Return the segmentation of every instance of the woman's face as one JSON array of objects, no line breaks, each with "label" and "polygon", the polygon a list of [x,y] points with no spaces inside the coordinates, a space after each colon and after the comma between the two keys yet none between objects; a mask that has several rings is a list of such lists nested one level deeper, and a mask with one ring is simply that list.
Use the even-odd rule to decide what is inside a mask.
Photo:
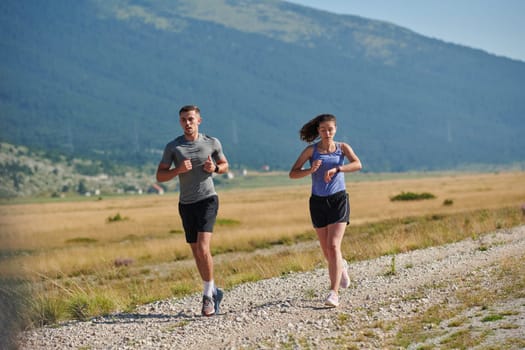
[{"label": "woman's face", "polygon": [[335,121],[325,121],[320,123],[318,127],[318,132],[321,139],[330,139],[334,137],[336,133],[337,127]]}]

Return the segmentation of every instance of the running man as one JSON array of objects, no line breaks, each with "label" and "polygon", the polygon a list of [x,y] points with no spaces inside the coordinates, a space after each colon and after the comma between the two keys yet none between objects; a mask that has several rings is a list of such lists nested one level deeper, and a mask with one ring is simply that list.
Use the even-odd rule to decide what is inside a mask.
[{"label": "running man", "polygon": [[227,172],[229,167],[228,162],[223,152],[220,140],[198,132],[202,120],[199,107],[192,105],[181,107],[179,114],[179,121],[183,134],[167,144],[157,170],[156,177],[159,182],[169,181],[178,176],[180,185],[179,210],[185,233],[186,240],[190,245],[199,273],[203,281],[202,315],[211,316],[219,313],[219,307],[223,297],[223,291],[215,286],[213,260],[210,248],[211,238],[219,207],[219,199],[214,187],[212,173],[222,174]]}]

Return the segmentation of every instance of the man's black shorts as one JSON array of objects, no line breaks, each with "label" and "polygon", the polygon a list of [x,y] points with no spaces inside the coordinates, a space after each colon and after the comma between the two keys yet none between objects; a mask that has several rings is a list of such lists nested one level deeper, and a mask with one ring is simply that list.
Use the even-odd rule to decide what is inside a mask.
[{"label": "man's black shorts", "polygon": [[350,206],[348,194],[343,190],[332,195],[324,197],[313,195],[310,196],[309,205],[311,218],[314,228],[320,228],[328,226],[329,224],[345,222],[349,225],[350,213]]},{"label": "man's black shorts", "polygon": [[182,221],[186,237],[187,243],[193,243],[197,242],[197,237],[199,232],[213,232],[213,228],[216,220],[219,204],[218,196],[215,195],[194,203],[186,204],[179,203],[179,211]]}]

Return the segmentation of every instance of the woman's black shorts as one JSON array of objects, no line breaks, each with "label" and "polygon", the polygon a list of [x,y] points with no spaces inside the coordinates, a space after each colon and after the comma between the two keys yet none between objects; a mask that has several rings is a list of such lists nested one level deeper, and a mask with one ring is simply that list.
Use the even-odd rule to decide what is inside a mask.
[{"label": "woman's black shorts", "polygon": [[321,196],[311,195],[309,202],[310,212],[312,223],[315,228],[322,228],[334,223],[346,222],[348,226],[350,218],[350,208],[349,197],[346,191],[341,191],[332,195],[324,197]]},{"label": "woman's black shorts", "polygon": [[189,204],[185,204],[179,203],[179,211],[182,221],[186,237],[187,243],[193,243],[197,242],[197,237],[199,232],[213,232],[213,228],[216,220],[219,204],[218,196],[215,195],[197,202]]}]

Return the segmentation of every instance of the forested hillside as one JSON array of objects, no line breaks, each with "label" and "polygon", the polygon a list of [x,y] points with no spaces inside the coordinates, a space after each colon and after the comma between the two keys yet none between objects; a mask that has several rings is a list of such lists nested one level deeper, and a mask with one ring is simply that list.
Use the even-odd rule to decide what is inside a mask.
[{"label": "forested hillside", "polygon": [[474,164],[507,164],[522,161],[525,147],[525,63],[491,55],[481,51],[428,38],[394,25],[354,16],[342,16],[314,10],[280,1],[249,1],[57,0],[46,2],[34,0],[4,0],[0,5],[0,141],[66,154],[132,164],[156,163],[165,144],[180,132],[176,113],[182,104],[199,104],[204,118],[201,131],[219,137],[233,167],[288,169],[304,146],[297,136],[302,124],[319,113],[334,113],[339,119],[338,139],[349,142],[361,158],[367,171],[393,171],[447,169]]}]

